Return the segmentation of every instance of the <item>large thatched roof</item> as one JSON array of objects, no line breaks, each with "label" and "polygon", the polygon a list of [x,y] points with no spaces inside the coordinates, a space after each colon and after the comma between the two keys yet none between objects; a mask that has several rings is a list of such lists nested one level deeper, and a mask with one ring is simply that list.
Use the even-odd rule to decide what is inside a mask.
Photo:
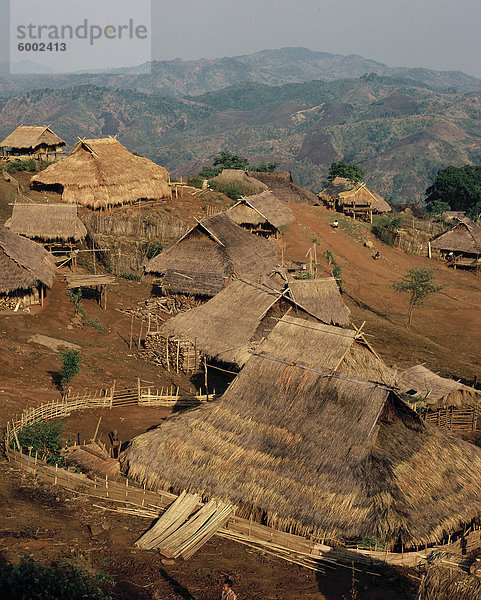
[{"label": "large thatched roof", "polygon": [[172,247],[163,251],[149,262],[145,268],[146,273],[164,275],[163,288],[173,293],[213,296],[223,288],[233,273],[255,282],[259,281],[262,276],[271,272],[277,265],[277,248],[269,241],[249,233],[237,225],[224,212],[210,217],[204,219],[195,226]]},{"label": "large thatched roof", "polygon": [[463,252],[475,254],[481,254],[481,227],[469,219],[464,217],[453,229],[443,234],[431,242],[431,247],[435,249],[457,252]]},{"label": "large thatched roof", "polygon": [[239,225],[248,225],[257,226],[266,224],[271,226],[276,229],[286,225],[293,221],[294,217],[291,210],[272,193],[273,192],[265,191],[256,195],[247,197],[242,199],[226,212],[230,218]]},{"label": "large thatched roof", "polygon": [[55,273],[55,263],[51,255],[39,244],[11,232],[4,227],[0,227],[0,293],[10,293],[22,290],[29,290],[42,284],[48,287],[52,286]]},{"label": "large thatched roof", "polygon": [[237,514],[265,520],[271,526],[304,535],[325,536],[329,543],[374,536],[391,545],[397,542],[419,544],[437,540],[481,514],[479,483],[481,475],[481,450],[436,427],[424,424],[387,385],[393,375],[354,332],[285,316],[276,326],[220,400],[166,421],[157,428],[135,438],[124,455],[124,466],[131,475],[153,487],[194,490],[208,497],[228,499],[240,507]]},{"label": "large thatched roof", "polygon": [[325,197],[332,198],[338,202],[340,206],[353,203],[360,206],[370,206],[372,210],[379,213],[390,212],[392,208],[379,194],[369,189],[363,182],[355,183],[348,179],[340,177],[336,177],[320,194],[321,198]]},{"label": "large thatched roof", "polygon": [[140,199],[157,200],[172,197],[168,181],[168,172],[162,167],[145,158],[136,156],[127,150],[116,138],[110,138],[79,140],[67,157],[32,177],[31,184],[35,189],[62,190],[62,200],[71,203],[75,203],[95,209],[135,202]]},{"label": "large thatched roof", "polygon": [[481,600],[481,580],[479,575],[470,575],[465,565],[456,566],[464,558],[457,555],[451,555],[445,552],[440,551],[432,554],[428,560],[428,566],[426,574],[423,576],[419,590],[417,600]]},{"label": "large thatched roof", "polygon": [[350,318],[350,309],[344,304],[336,279],[331,277],[329,278],[306,280],[291,280],[289,283],[290,295],[294,301],[311,314],[315,316],[325,323],[345,326],[349,324]]},{"label": "large thatched roof", "polygon": [[78,217],[76,205],[63,204],[22,204],[16,203],[13,208],[12,216],[4,225],[13,232],[31,238],[35,238],[47,241],[54,240],[60,240],[65,241],[69,240],[78,241],[86,237],[87,231],[81,219]]},{"label": "large thatched roof", "polygon": [[27,149],[34,150],[43,145],[50,146],[55,146],[62,147],[66,145],[65,141],[58,137],[49,127],[43,126],[19,126],[0,143],[0,148],[4,148]]},{"label": "large thatched roof", "polygon": [[469,405],[475,405],[481,403],[481,391],[450,379],[442,377],[434,373],[422,365],[418,365],[397,373],[397,380],[401,392],[410,396],[417,400],[422,399],[422,404],[431,409],[450,407],[459,407]]},{"label": "large thatched roof", "polygon": [[290,172],[268,172],[248,171],[248,175],[264,184],[275,194],[277,198],[284,202],[302,203],[311,204],[318,204],[317,196],[294,182]]},{"label": "large thatched roof", "polygon": [[246,280],[236,279],[223,290],[203,305],[181,313],[164,323],[160,330],[163,335],[168,336],[172,335],[189,340],[204,354],[219,361],[242,367],[250,356],[249,351],[260,343],[276,323],[279,317],[292,309],[294,314],[309,318],[309,314],[298,307],[281,292],[260,284],[252,284]]}]

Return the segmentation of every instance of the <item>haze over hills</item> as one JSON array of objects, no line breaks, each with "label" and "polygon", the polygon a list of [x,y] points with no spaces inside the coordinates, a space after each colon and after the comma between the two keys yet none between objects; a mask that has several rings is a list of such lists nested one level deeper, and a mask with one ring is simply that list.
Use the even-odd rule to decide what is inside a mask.
[{"label": "haze over hills", "polygon": [[13,95],[40,88],[58,89],[87,84],[116,89],[128,89],[171,96],[198,95],[243,82],[253,82],[276,86],[288,83],[299,83],[317,79],[327,81],[349,78],[357,78],[368,73],[415,80],[437,89],[452,88],[461,91],[481,89],[481,79],[456,71],[436,71],[424,68],[390,67],[384,64],[355,55],[346,56],[324,52],[317,52],[304,48],[280,48],[241,56],[212,59],[159,61],[151,62],[151,74],[138,74],[138,69],[119,69],[116,74],[97,74],[8,76],[9,68],[7,63],[0,64],[0,96]]},{"label": "haze over hills", "polygon": [[282,169],[291,170],[299,183],[317,191],[326,177],[328,165],[333,161],[342,159],[359,163],[366,171],[366,181],[388,198],[398,201],[420,201],[439,168],[481,162],[481,91],[444,93],[413,81],[370,75],[356,79],[347,79],[330,82],[315,81],[274,87],[257,83],[243,83],[199,96],[181,99],[148,94],[130,90],[110,90],[89,85],[60,90],[37,90],[18,97],[0,99],[0,136],[4,136],[19,124],[47,123],[72,146],[79,137],[115,135],[132,150],[151,158],[179,175],[197,171],[221,150],[226,149],[245,155],[254,163],[261,160],[277,161]]}]

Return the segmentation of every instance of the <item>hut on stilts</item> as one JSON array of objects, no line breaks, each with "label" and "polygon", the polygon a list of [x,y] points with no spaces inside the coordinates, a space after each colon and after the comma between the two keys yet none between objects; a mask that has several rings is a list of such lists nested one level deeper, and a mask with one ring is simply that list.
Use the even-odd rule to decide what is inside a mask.
[{"label": "hut on stilts", "polygon": [[237,224],[251,232],[266,238],[279,236],[282,229],[295,219],[290,208],[275,197],[269,190],[256,195],[243,198],[227,211],[227,215]]},{"label": "hut on stilts", "polygon": [[391,206],[377,193],[369,189],[364,182],[355,183],[345,178],[337,177],[318,195],[328,207],[333,208],[347,215],[372,222],[372,215],[386,213],[392,210]]},{"label": "hut on stilts", "polygon": [[113,207],[147,200],[154,201],[171,198],[168,173],[166,169],[145,158],[137,156],[128,151],[115,137],[97,139],[80,139],[67,157],[31,178],[31,186],[34,190],[55,192],[62,195],[62,201],[73,203],[93,209],[109,209]]},{"label": "hut on stilts", "polygon": [[145,273],[161,279],[156,283],[166,295],[193,297],[204,301],[218,293],[226,286],[232,275],[236,274],[254,282],[260,282],[261,278],[275,269],[277,265],[277,247],[267,240],[252,235],[237,225],[224,212],[201,220],[192,228],[173,246],[150,260],[145,269]]},{"label": "hut on stilts", "polygon": [[257,347],[243,369],[220,400],[166,420],[158,427],[133,439],[122,457],[125,472],[152,488],[197,492],[204,498],[221,498],[238,506],[236,515],[331,545],[358,543],[362,538],[375,537],[385,548],[399,550],[437,542],[481,516],[479,485],[481,474],[481,450],[446,431],[425,423],[405,403],[391,386],[393,375],[359,332],[311,322],[285,315],[276,325],[267,339]]},{"label": "hut on stilts", "polygon": [[0,308],[17,310],[33,304],[43,304],[45,289],[52,286],[55,274],[55,263],[51,255],[39,244],[21,236],[14,234],[4,227],[0,227]]},{"label": "hut on stilts", "polygon": [[461,267],[474,269],[478,273],[481,266],[481,226],[466,217],[459,221],[453,229],[439,236],[431,242],[431,248],[439,253],[442,258],[448,260],[450,265],[454,268]]},{"label": "hut on stilts", "polygon": [[398,385],[403,397],[416,411],[420,413],[423,419],[438,426],[447,428],[459,433],[467,432],[476,430],[478,417],[480,413],[481,399],[481,391],[448,378],[443,378],[420,364],[400,372],[397,376]]},{"label": "hut on stilts", "polygon": [[[251,356],[250,351],[256,348],[269,334],[280,318],[286,313],[309,321],[330,323],[332,319],[346,325],[349,311],[344,305],[338,289],[336,285],[337,299],[331,291],[328,301],[325,295],[317,304],[311,301],[306,303],[309,308],[302,306],[292,298],[292,286],[282,291],[260,284],[256,284],[236,277],[233,282],[206,303],[198,307],[179,314],[164,323],[157,332],[153,332],[146,340],[146,346],[150,352],[154,346],[161,353],[166,365],[170,358],[170,367],[187,372],[196,370],[204,365],[201,355],[212,361],[225,364],[228,369],[239,370]],[[179,345],[182,350],[177,351],[175,345]],[[191,359],[196,353],[198,358]]]},{"label": "hut on stilts", "polygon": [[0,148],[4,157],[31,158],[45,161],[54,160],[63,153],[63,148],[67,143],[59,137],[47,126],[22,126],[18,127],[2,141],[0,143]]},{"label": "hut on stilts", "polygon": [[67,251],[71,252],[87,235],[86,227],[78,215],[77,205],[69,204],[49,204],[17,203],[13,206],[12,217],[6,221],[5,227],[14,233],[18,234],[43,244],[50,251],[56,253]]}]

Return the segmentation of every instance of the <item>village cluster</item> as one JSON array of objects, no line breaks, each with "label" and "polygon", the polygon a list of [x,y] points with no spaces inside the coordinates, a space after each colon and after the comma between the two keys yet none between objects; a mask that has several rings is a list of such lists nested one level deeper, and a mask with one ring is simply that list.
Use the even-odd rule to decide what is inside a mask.
[{"label": "village cluster", "polygon": [[[322,570],[323,561],[416,566],[423,562],[431,565],[423,584],[426,590],[448,564],[450,577],[468,582],[478,563],[468,564],[458,548],[479,546],[481,450],[455,434],[477,430],[481,390],[440,376],[420,364],[401,371],[390,368],[376,351],[376,340],[353,325],[336,275],[322,276],[317,272],[315,250],[311,248],[303,265],[284,256],[283,235],[294,219],[293,203],[328,206],[337,225],[340,217],[372,222],[374,216],[390,212],[390,204],[364,184],[337,178],[318,196],[296,185],[288,173],[259,173],[224,169],[218,181],[246,181],[256,192],[235,202],[226,210],[197,219],[183,236],[145,262],[143,276],[152,282],[152,299],[139,298],[137,308],[146,324],[138,350],[162,369],[199,376],[206,394],[192,406],[133,439],[118,455],[103,457],[101,447],[75,447],[76,462],[103,479],[114,461],[113,480],[94,489],[113,498],[129,480],[134,494],[160,490],[165,513],[138,542],[139,548],[157,548],[167,556],[188,558],[216,533],[261,548],[306,567]],[[82,249],[94,256],[84,213],[149,202],[163,202],[186,192],[186,183],[172,181],[166,169],[130,152],[115,138],[79,140],[68,155],[62,158],[64,143],[49,127],[19,127],[1,143],[5,162],[27,156],[55,162],[31,177],[30,188],[45,193],[47,203],[15,200],[10,218],[0,230],[0,309],[18,311],[44,302],[55,278],[64,278],[69,289],[90,288],[100,292],[103,306],[107,304],[107,290],[116,277],[97,264],[96,273],[87,273],[76,263]],[[481,251],[481,228],[463,216],[430,243],[428,252],[459,267],[477,268]],[[50,478],[62,476],[20,447],[16,438],[19,428],[47,413],[30,411],[7,429],[6,446],[11,459]],[[156,393],[144,390],[139,380],[137,402],[152,400]],[[209,395],[209,373],[215,373],[221,388]],[[97,402],[115,402],[115,389]],[[81,457],[99,453],[94,465]]]}]

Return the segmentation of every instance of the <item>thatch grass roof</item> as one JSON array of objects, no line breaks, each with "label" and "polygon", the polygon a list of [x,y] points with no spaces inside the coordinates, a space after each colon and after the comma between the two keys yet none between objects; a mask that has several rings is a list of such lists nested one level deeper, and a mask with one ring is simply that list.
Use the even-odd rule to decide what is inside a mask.
[{"label": "thatch grass roof", "polygon": [[460,556],[453,556],[443,552],[436,552],[431,555],[428,560],[428,569],[421,582],[418,595],[416,600],[481,600],[481,579],[475,575],[471,575],[459,567],[452,568],[459,560]]},{"label": "thatch grass roof", "polygon": [[320,194],[320,198],[332,198],[337,201],[340,205],[353,203],[360,206],[370,206],[372,210],[379,213],[390,212],[392,208],[379,194],[369,189],[363,182],[355,183],[348,179],[340,177],[336,177]]},{"label": "thatch grass roof", "polygon": [[479,483],[481,475],[481,450],[441,429],[423,423],[386,384],[391,381],[392,373],[355,332],[284,316],[219,401],[169,419],[157,428],[134,438],[124,455],[124,467],[131,476],[153,487],[195,491],[207,497],[227,499],[239,506],[238,515],[259,519],[276,528],[307,536],[312,535],[339,542],[373,536],[386,543],[421,544],[440,540],[445,532],[455,531],[481,514]]},{"label": "thatch grass roof", "polygon": [[170,292],[209,296],[213,296],[224,287],[231,276],[235,274],[255,282],[259,281],[263,275],[270,273],[277,266],[277,248],[269,241],[249,233],[237,225],[224,213],[219,213],[200,222],[182,237],[175,245],[156,256],[146,266],[146,273],[164,275],[163,287]]},{"label": "thatch grass roof", "polygon": [[310,313],[318,318],[324,323],[345,326],[349,324],[350,320],[350,309],[344,304],[336,279],[331,277],[329,278],[306,280],[291,280],[289,283],[290,295],[295,302]]},{"label": "thatch grass roof", "polygon": [[9,231],[5,227],[0,227],[0,293],[7,294],[22,290],[30,290],[42,284],[48,287],[52,286],[55,273],[55,263],[51,255],[39,244]]},{"label": "thatch grass roof", "polygon": [[39,239],[47,241],[56,240],[69,241],[67,240],[79,241],[86,237],[87,231],[84,224],[78,216],[77,205],[59,204],[22,204],[16,203],[13,208],[12,216],[4,225],[13,232],[26,237]]},{"label": "thatch grass roof", "polygon": [[249,176],[266,185],[276,196],[280,201],[287,202],[313,204],[318,204],[318,200],[317,196],[294,182],[290,172],[268,172],[248,171]]},{"label": "thatch grass roof", "polygon": [[260,193],[267,190],[267,186],[260,181],[250,176],[246,171],[239,169],[223,169],[220,174],[213,178],[215,180],[221,183],[225,183],[235,181],[240,181],[246,184],[256,191],[256,193]]},{"label": "thatch grass roof", "polygon": [[417,399],[422,398],[423,400],[422,404],[431,409],[476,405],[481,402],[481,391],[450,379],[442,377],[434,373],[422,365],[418,365],[397,373],[397,380],[400,391]]},{"label": "thatch grass roof", "polygon": [[166,169],[145,158],[136,156],[127,150],[116,138],[109,138],[99,139],[85,139],[78,142],[67,157],[34,176],[31,180],[31,186],[35,189],[62,189],[62,199],[67,202],[78,204],[95,209],[135,202],[140,199],[149,200],[159,200],[172,197],[168,181],[169,176]]},{"label": "thatch grass roof", "polygon": [[[275,324],[277,319],[291,309],[307,318],[310,316],[285,297],[282,292],[260,284],[252,284],[246,280],[236,279],[223,290],[203,305],[179,314],[164,323],[160,330],[165,337],[171,335],[186,339],[195,344],[197,349],[204,354],[219,361],[242,367],[250,357],[249,351],[257,346]],[[264,320],[271,313],[271,318]]]},{"label": "thatch grass roof", "polygon": [[66,145],[66,142],[57,136],[49,127],[43,126],[19,126],[0,143],[0,148],[30,149],[34,150],[43,145],[50,146],[55,146],[62,147]]},{"label": "thatch grass roof", "polygon": [[294,217],[291,210],[272,193],[267,190],[254,196],[250,196],[242,199],[227,211],[228,216],[239,225],[248,225],[257,226],[266,224],[271,226],[276,229],[286,225],[293,221]]},{"label": "thatch grass roof", "polygon": [[453,229],[443,234],[431,242],[431,247],[435,249],[457,252],[462,252],[476,254],[481,254],[481,227],[467,218],[463,218]]}]

